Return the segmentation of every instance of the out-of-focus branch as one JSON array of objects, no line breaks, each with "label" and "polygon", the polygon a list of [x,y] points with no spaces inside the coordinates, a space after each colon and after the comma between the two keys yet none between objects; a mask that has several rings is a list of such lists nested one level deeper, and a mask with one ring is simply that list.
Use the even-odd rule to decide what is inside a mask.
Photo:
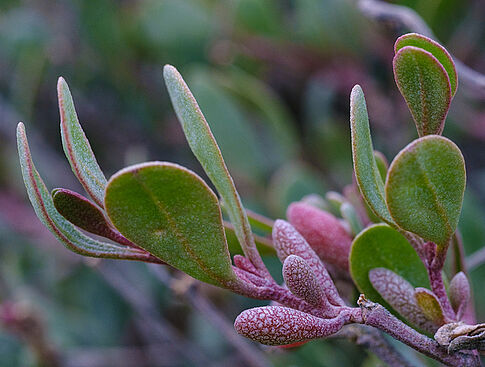
[{"label": "out-of-focus branch", "polygon": [[[189,287],[182,296],[194,309],[202,314],[212,325],[216,327],[231,345],[239,352],[240,356],[244,359],[247,366],[260,367],[265,367],[269,366],[266,356],[256,347],[252,345],[235,332],[232,322],[226,319],[209,300],[205,297],[194,287]],[[172,287],[172,279],[163,267],[148,265],[151,271],[166,287]]]},{"label": "out-of-focus branch", "polygon": [[[418,14],[413,10],[407,7],[399,5],[389,4],[379,0],[358,0],[358,6],[364,15],[379,22],[397,24],[398,26],[406,28],[413,32],[419,33],[436,40],[436,37],[430,28]],[[485,75],[474,70],[464,64],[459,60],[452,56],[454,60],[461,84],[473,95],[481,98],[485,98]]]},{"label": "out-of-focus branch", "polygon": [[373,352],[381,360],[391,367],[415,367],[411,363],[394,348],[383,336],[378,330],[363,325],[351,324],[343,328],[339,333],[335,334],[335,337],[340,338],[345,338],[354,343]]},{"label": "out-of-focus branch", "polygon": [[475,268],[485,263],[485,247],[483,247],[466,258],[466,267],[468,271],[472,271]]}]

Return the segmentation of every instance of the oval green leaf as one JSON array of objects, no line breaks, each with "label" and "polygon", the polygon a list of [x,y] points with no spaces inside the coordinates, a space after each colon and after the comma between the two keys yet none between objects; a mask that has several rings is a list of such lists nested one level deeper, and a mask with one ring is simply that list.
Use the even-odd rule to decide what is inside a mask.
[{"label": "oval green leaf", "polygon": [[447,73],[449,77],[450,84],[453,96],[456,92],[458,84],[458,78],[455,65],[451,56],[445,48],[435,41],[423,35],[415,33],[408,33],[398,38],[395,43],[394,48],[396,54],[401,49],[407,46],[412,46],[424,49],[426,51],[430,52],[441,64]]},{"label": "oval green leaf", "polygon": [[414,119],[419,136],[434,134],[441,134],[444,127],[444,123],[452,98],[452,91],[448,74],[437,58],[429,52],[417,47],[411,46],[407,46],[400,49],[396,54],[393,60],[393,68],[396,83],[408,106]]},{"label": "oval green leaf", "polygon": [[230,281],[237,279],[233,273],[225,236],[221,213],[216,196],[202,179],[190,170],[175,164],[163,162],[149,162],[124,168],[111,177],[106,188],[105,205],[108,216],[115,227],[127,238],[160,259],[199,280],[219,286],[226,287]]},{"label": "oval green leaf", "polygon": [[366,202],[379,218],[388,223],[394,223],[385,203],[384,183],[374,156],[374,152],[370,133],[369,122],[365,100],[363,92],[360,86],[356,85],[352,90],[350,100],[350,117],[353,161],[355,174],[359,188]]},{"label": "oval green leaf", "polygon": [[389,210],[394,220],[401,228],[414,233],[429,241],[436,243],[440,248],[445,248],[456,229],[460,215],[466,182],[465,164],[464,159],[458,147],[452,141],[440,136],[427,136],[414,141],[402,150],[395,158],[391,164],[386,182],[386,198]]},{"label": "oval green leaf", "polygon": [[103,203],[105,186],[107,181],[97,162],[88,140],[78,120],[73,101],[68,85],[62,77],[59,77],[57,88],[61,123],[60,122],[63,148],[66,156],[74,173],[83,187],[98,205],[102,207]]},{"label": "oval green leaf", "polygon": [[360,291],[365,294],[366,298],[392,309],[374,288],[369,278],[369,271],[376,268],[383,268],[388,269],[399,275],[405,279],[415,287],[429,287],[429,283],[426,270],[416,252],[406,239],[396,230],[385,224],[377,224],[367,228],[363,231],[354,239],[351,250],[349,261],[350,271],[352,278]]}]

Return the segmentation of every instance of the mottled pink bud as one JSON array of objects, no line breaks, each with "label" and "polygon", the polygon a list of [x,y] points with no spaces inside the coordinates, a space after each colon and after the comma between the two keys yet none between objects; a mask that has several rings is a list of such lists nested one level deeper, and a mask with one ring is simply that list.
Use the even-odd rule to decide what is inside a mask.
[{"label": "mottled pink bud", "polygon": [[300,311],[289,308],[276,306],[269,306],[255,308],[244,311],[236,318],[234,326],[238,333],[248,338],[266,345],[280,345],[291,344],[307,340],[327,337],[339,331],[346,322],[345,316],[341,316],[331,319],[322,319]]},{"label": "mottled pink bud", "polygon": [[413,286],[402,277],[388,269],[384,268],[374,268],[369,273],[369,279],[375,289],[390,306],[414,326],[424,331],[435,333],[439,326],[430,321],[424,314],[418,305],[414,296],[415,290]]},{"label": "mottled pink bud", "polygon": [[329,213],[304,203],[297,202],[290,205],[287,211],[287,217],[291,224],[300,232],[320,258],[326,262],[335,265],[344,270],[348,270],[348,260],[352,239],[345,229],[336,217]]},{"label": "mottled pink bud", "polygon": [[319,283],[314,272],[305,260],[296,255],[290,255],[285,259],[282,272],[286,285],[291,292],[315,307],[321,307],[326,304],[328,307],[328,302],[323,289]]},{"label": "mottled pink bud", "polygon": [[471,296],[470,291],[470,285],[468,280],[466,276],[463,272],[458,272],[452,279],[450,283],[449,290],[450,300],[453,308],[457,315],[457,319],[461,320],[468,305]]},{"label": "mottled pink bud", "polygon": [[289,255],[296,255],[304,259],[314,272],[318,280],[323,288],[328,299],[333,305],[344,305],[344,303],[340,297],[337,290],[324,265],[320,259],[303,237],[291,224],[283,220],[277,220],[274,225],[272,234],[273,242],[275,248],[278,256],[283,264],[285,260]]}]

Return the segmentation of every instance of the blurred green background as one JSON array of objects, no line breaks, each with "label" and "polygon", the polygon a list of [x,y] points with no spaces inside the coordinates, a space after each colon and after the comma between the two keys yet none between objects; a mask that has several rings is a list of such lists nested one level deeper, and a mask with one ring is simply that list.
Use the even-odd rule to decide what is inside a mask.
[{"label": "blurred green background", "polygon": [[[205,313],[161,283],[145,264],[91,260],[69,253],[41,226],[27,200],[16,155],[15,126],[19,120],[25,123],[35,163],[50,188],[59,187],[81,190],[61,152],[56,94],[57,77],[63,76],[70,85],[79,118],[107,177],[127,165],[149,160],[166,160],[184,165],[206,177],[190,151],[173,112],[162,78],[162,66],[170,62],[180,70],[196,97],[211,126],[246,206],[272,218],[284,217],[287,205],[307,194],[338,190],[352,181],[348,115],[350,89],[360,83],[366,95],[375,145],[389,160],[416,135],[411,116],[394,83],[391,65],[394,39],[409,30],[391,22],[377,23],[364,17],[354,0],[50,0],[1,0],[0,5],[0,303],[12,303],[36,316],[47,342],[60,354],[63,366],[243,366],[252,365]],[[460,87],[451,109],[444,134],[457,142],[466,157],[468,175],[468,187],[460,226],[468,255],[485,245],[485,98]],[[481,0],[406,0],[391,3],[409,6],[419,13],[454,56],[485,74],[485,3]],[[249,346],[261,355],[261,365],[292,366],[379,366],[379,362],[362,349],[342,340],[311,342],[295,350]],[[36,366],[35,354],[19,334],[0,328],[0,366]],[[241,310],[261,303],[207,287],[197,290],[211,300],[229,324]],[[471,272],[479,319],[485,320],[485,293],[480,290],[485,274],[485,266]]]}]

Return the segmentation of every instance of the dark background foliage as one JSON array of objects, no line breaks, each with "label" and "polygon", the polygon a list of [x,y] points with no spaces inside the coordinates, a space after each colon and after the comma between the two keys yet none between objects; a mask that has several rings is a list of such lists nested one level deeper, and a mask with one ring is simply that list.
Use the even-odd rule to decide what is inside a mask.
[{"label": "dark background foliage", "polygon": [[[37,326],[67,366],[136,366],[247,365],[247,361],[210,317],[196,307],[202,303],[180,295],[186,281],[182,278],[170,290],[143,264],[86,259],[68,252],[41,226],[27,200],[16,155],[15,126],[18,121],[25,122],[36,164],[49,188],[60,187],[80,190],[61,151],[56,93],[56,78],[62,75],[70,85],[80,119],[107,177],[128,164],[151,160],[165,160],[182,164],[202,174],[201,169],[192,155],[176,119],[162,80],[162,66],[167,63],[175,65],[186,79],[208,119],[247,207],[275,218],[284,217],[287,204],[307,194],[338,190],[352,180],[348,114],[350,88],[360,83],[365,91],[376,147],[390,159],[416,135],[411,116],[394,83],[391,66],[394,38],[408,30],[391,22],[377,23],[366,18],[352,0],[104,0],[0,1],[0,303],[13,304],[42,324]],[[460,86],[450,112],[444,134],[457,142],[466,157],[468,175],[468,187],[460,226],[468,255],[485,244],[485,99]],[[478,0],[393,1],[416,10],[455,57],[477,70],[485,73],[485,4]],[[378,366],[376,359],[348,342],[331,340],[310,343],[291,351],[264,348],[262,364],[313,366]],[[23,334],[4,328],[0,330],[0,366],[36,366],[35,354]],[[197,292],[216,305],[217,315],[230,323],[242,309],[259,303],[204,286]],[[485,294],[481,289],[485,273],[485,266],[471,272],[479,318],[485,319]]]}]

